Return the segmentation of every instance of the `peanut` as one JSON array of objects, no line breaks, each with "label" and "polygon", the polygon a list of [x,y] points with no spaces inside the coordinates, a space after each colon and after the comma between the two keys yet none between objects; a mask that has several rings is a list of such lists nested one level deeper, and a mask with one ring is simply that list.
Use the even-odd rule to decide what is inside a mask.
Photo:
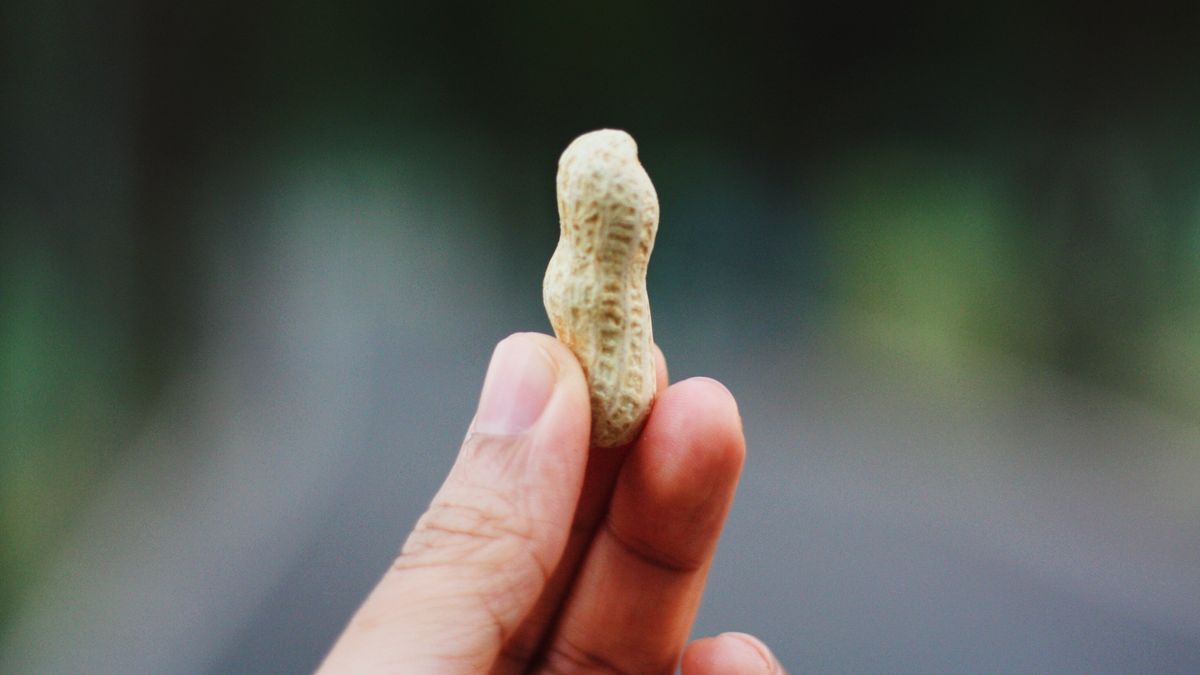
[{"label": "peanut", "polygon": [[657,392],[650,308],[644,280],[658,225],[659,207],[655,188],[638,160],[636,143],[626,132],[606,129],[583,134],[570,144],[559,159],[557,182],[560,239],[546,271],[543,289],[544,304],[557,337],[577,355],[588,381],[592,412],[591,445],[601,448],[617,447],[631,442],[641,430]]}]

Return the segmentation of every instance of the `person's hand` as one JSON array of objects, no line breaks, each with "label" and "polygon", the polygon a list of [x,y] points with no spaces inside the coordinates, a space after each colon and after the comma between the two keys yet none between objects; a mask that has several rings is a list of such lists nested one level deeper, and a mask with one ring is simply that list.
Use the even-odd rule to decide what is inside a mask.
[{"label": "person's hand", "polygon": [[[544,334],[515,334],[500,343],[493,354],[476,415],[451,472],[391,567],[350,622],[321,667],[321,672],[485,673],[538,672],[672,673],[680,660],[743,463],[745,444],[736,405],[730,393],[714,380],[695,378],[667,387],[666,365],[657,353],[659,395],[640,438],[627,449],[589,451],[590,412],[588,391],[579,363],[565,346]],[[729,633],[691,643],[681,659],[683,675],[718,673],[779,673],[783,671],[763,643],[745,634]]]}]

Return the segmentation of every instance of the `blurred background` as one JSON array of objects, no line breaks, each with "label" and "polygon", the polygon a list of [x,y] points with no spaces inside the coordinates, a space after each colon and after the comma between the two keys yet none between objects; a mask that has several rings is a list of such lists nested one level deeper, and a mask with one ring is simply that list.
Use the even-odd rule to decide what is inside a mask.
[{"label": "blurred background", "polygon": [[1115,672],[1200,670],[1200,57],[1196,11],[1153,18],[1094,4],[1084,12],[952,2],[919,9],[658,3],[216,2],[9,0],[0,13],[0,672],[302,672],[315,666],[437,488],[466,429],[493,344],[515,330],[550,330],[539,300],[542,273],[558,238],[553,179],[559,153],[575,135],[603,126],[630,130],[661,198],[662,223],[648,278],[656,333],[676,379],[703,374],[723,379],[739,399],[750,447],[746,473],[714,567],[695,635],[738,629],[760,634],[795,672]]}]

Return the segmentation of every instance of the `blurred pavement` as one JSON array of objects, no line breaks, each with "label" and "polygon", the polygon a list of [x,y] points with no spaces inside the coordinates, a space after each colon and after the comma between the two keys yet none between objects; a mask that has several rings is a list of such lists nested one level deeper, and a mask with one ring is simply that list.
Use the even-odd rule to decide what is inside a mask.
[{"label": "blurred pavement", "polygon": [[[656,329],[675,379],[704,373],[725,381],[738,398],[749,439],[748,467],[714,567],[695,635],[738,629],[761,635],[794,672],[1196,672],[1200,658],[1200,427],[986,352],[967,354],[955,367],[931,369],[904,347],[907,327],[871,315],[828,317],[808,306],[781,323],[775,298],[747,302],[698,276],[690,292],[654,293]],[[294,226],[230,250],[212,249],[200,350],[175,378],[162,404],[70,532],[2,643],[0,672],[296,672],[312,669],[392,556],[447,470],[471,415],[491,347],[509,331],[546,330],[536,283],[516,292],[501,282],[510,259],[496,256],[487,238],[455,236],[480,215],[422,196],[423,211],[408,211],[405,188],[368,179],[322,194],[323,176],[305,175],[275,184],[270,215]],[[895,340],[836,340],[830,324],[855,321]],[[685,235],[668,212],[659,247],[678,246]],[[531,260],[525,278],[537,279],[542,262]],[[547,219],[546,248],[554,246],[554,223]],[[705,324],[717,312],[722,329]]]}]

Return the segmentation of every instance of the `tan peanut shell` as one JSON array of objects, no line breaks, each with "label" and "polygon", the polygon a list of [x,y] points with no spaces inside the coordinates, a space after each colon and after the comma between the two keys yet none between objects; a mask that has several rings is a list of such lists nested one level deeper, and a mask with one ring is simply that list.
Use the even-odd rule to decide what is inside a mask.
[{"label": "tan peanut shell", "polygon": [[658,225],[659,207],[655,188],[637,158],[637,145],[627,133],[617,130],[600,130],[581,135],[569,145],[560,158],[557,177],[557,195],[561,229],[559,242],[546,271],[542,297],[556,336],[576,354],[587,378],[591,397],[593,447],[609,448],[627,444],[637,436],[647,416],[656,393],[656,384],[651,317],[645,283],[646,272]]}]

